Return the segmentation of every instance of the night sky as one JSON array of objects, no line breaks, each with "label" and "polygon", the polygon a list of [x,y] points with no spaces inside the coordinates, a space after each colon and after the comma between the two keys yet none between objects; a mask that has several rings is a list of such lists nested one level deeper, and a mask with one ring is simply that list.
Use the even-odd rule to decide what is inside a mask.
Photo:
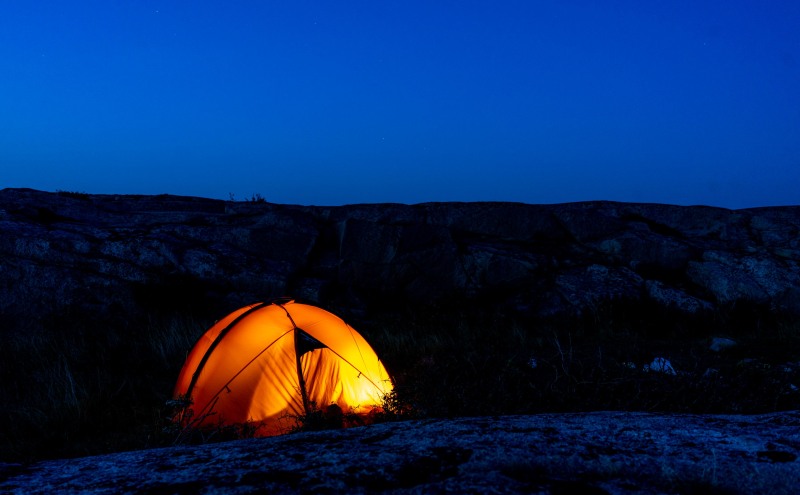
[{"label": "night sky", "polygon": [[324,1],[16,1],[0,2],[0,186],[94,193],[175,194],[244,200],[258,193],[270,202],[327,205],[370,202],[497,201],[548,203],[603,199],[621,201],[714,205],[732,208],[800,203],[800,1],[705,1]]}]

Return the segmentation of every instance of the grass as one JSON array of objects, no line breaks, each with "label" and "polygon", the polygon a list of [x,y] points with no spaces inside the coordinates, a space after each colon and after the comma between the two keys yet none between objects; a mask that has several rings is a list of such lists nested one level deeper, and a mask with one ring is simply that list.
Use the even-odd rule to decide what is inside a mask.
[{"label": "grass", "polygon": [[47,331],[33,321],[28,329],[7,330],[8,357],[0,363],[0,375],[3,381],[0,397],[4,405],[0,417],[2,424],[15,426],[0,431],[0,460],[26,460],[45,457],[70,457],[130,448],[139,448],[162,443],[159,431],[165,421],[163,403],[168,398],[187,351],[205,328],[191,318],[174,315],[169,317],[149,318],[139,325],[130,323],[117,327],[95,323],[90,326],[60,323],[53,331]]},{"label": "grass", "polygon": [[[708,413],[757,413],[800,408],[800,394],[791,390],[800,382],[800,327],[798,323],[769,316],[758,332],[748,332],[746,327],[732,328],[730,315],[709,314],[692,321],[684,317],[667,318],[646,308],[610,304],[590,315],[549,321],[527,322],[476,311],[440,308],[375,322],[363,331],[380,353],[397,383],[397,399],[428,416],[455,416],[598,410],[602,409]],[[709,351],[710,337],[723,334],[736,338],[740,345],[721,353]],[[657,357],[667,358],[678,372],[675,376],[642,370]]]},{"label": "grass", "polygon": [[[627,410],[704,413],[758,413],[800,408],[800,325],[796,319],[781,317],[756,306],[741,305],[690,318],[649,304],[615,301],[584,314],[553,319],[524,320],[476,306],[446,305],[391,309],[351,318],[342,315],[372,343],[396,381],[396,391],[386,398],[386,410],[377,420],[599,410]],[[13,462],[84,455],[172,444],[176,435],[164,432],[170,414],[165,405],[186,355],[198,337],[214,322],[212,316],[162,310],[142,317],[99,322],[94,315],[66,314],[44,320],[7,320],[3,332],[7,351],[0,365],[1,423],[14,426],[0,430],[0,461]],[[674,375],[642,371],[656,357],[668,358],[678,373]],[[708,350],[712,336],[732,337],[739,345],[720,353]],[[300,426],[304,429],[328,428],[328,418],[311,416]]]}]

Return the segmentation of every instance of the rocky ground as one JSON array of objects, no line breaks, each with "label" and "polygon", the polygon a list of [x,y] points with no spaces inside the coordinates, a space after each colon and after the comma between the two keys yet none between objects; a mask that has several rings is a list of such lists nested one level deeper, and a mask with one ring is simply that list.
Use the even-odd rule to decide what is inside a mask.
[{"label": "rocky ground", "polygon": [[301,433],[278,437],[120,453],[94,457],[42,462],[30,465],[0,465],[0,491],[4,493],[350,493],[429,493],[654,494],[658,493],[705,494],[796,494],[800,485],[800,412],[747,416],[672,415],[614,412],[428,420],[381,424],[344,430]]}]

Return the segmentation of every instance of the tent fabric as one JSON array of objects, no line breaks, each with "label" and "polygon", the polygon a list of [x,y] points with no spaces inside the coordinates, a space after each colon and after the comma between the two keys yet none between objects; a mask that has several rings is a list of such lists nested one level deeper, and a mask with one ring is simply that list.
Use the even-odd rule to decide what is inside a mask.
[{"label": "tent fabric", "polygon": [[294,419],[307,413],[312,402],[321,409],[335,403],[344,411],[365,415],[380,406],[384,396],[392,390],[392,384],[386,370],[374,351],[364,338],[337,316],[314,306],[289,301],[269,304],[261,303],[241,308],[220,320],[203,335],[191,350],[181,371],[174,390],[175,396],[190,401],[191,414],[187,416],[197,426],[252,422],[257,426],[256,435],[266,436],[284,433],[293,425]]}]

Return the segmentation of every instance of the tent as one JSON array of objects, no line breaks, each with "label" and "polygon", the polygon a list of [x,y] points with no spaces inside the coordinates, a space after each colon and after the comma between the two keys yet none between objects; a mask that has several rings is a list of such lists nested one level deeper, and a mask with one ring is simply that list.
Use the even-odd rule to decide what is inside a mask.
[{"label": "tent", "polygon": [[380,407],[384,396],[392,390],[392,384],[386,370],[367,341],[340,318],[320,308],[287,300],[277,302],[253,304],[233,312],[217,322],[198,341],[188,355],[173,392],[186,405],[180,422],[193,427],[250,423],[256,427],[256,436],[268,436],[284,433],[294,426],[298,417],[336,405],[344,412],[365,415]]}]

